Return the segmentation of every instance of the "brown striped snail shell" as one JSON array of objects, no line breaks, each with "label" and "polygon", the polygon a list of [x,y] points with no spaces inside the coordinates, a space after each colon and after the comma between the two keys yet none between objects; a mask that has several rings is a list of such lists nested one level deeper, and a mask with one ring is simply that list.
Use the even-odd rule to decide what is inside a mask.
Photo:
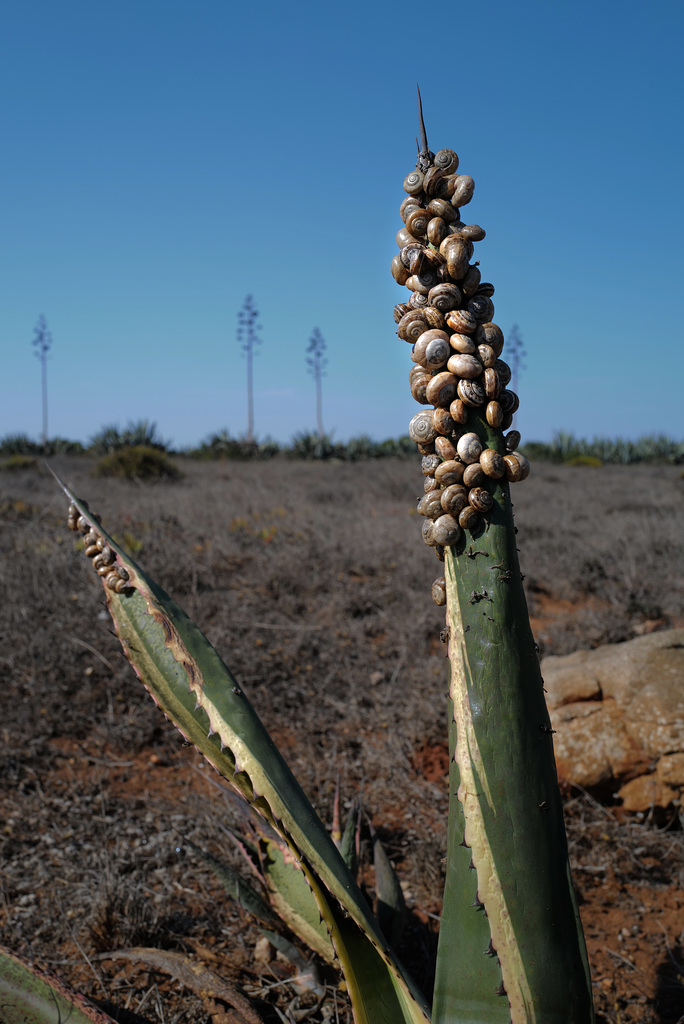
[{"label": "brown striped snail shell", "polygon": [[434,580],[431,586],[431,596],[434,603],[438,606],[444,606],[446,603],[446,584],[445,577],[442,576]]},{"label": "brown striped snail shell", "polygon": [[458,155],[451,149],[446,148],[438,151],[434,157],[434,165],[439,168],[443,174],[453,174],[458,169],[459,161]]},{"label": "brown striped snail shell", "polygon": [[462,483],[465,468],[462,462],[454,460],[447,460],[439,464],[434,471],[435,478],[438,484],[447,487],[451,485]]},{"label": "brown striped snail shell", "polygon": [[[443,329],[445,325],[445,317],[440,311],[432,305],[428,305],[421,310],[430,328]],[[432,289],[428,296],[428,301],[430,295],[434,289]]]},{"label": "brown striped snail shell", "polygon": [[423,191],[424,177],[423,173],[417,169],[408,174],[404,180],[403,185],[404,191],[411,195],[416,195]]},{"label": "brown striped snail shell", "polygon": [[434,245],[438,246],[448,233],[447,228],[447,224],[441,217],[434,217],[429,222],[427,226],[427,236],[430,243]]},{"label": "brown striped snail shell", "polygon": [[472,505],[468,504],[459,514],[458,521],[462,529],[466,529],[472,532],[478,530],[482,523],[482,519],[481,515]]},{"label": "brown striped snail shell", "polygon": [[408,312],[409,312],[410,308],[407,303],[400,303],[394,306],[394,317],[395,323],[399,324],[403,316]]},{"label": "brown striped snail shell", "polygon": [[490,345],[484,344],[479,344],[477,348],[478,357],[482,363],[485,369],[493,367],[496,361],[497,356],[494,350]]},{"label": "brown striped snail shell", "polygon": [[426,396],[429,402],[435,406],[448,407],[456,396],[457,380],[453,373],[447,372],[440,372],[433,376],[426,388]]},{"label": "brown striped snail shell", "polygon": [[475,380],[467,379],[461,379],[458,384],[457,390],[458,396],[467,406],[475,408],[485,404],[486,398],[483,386]]},{"label": "brown striped snail shell", "polygon": [[461,304],[462,298],[460,289],[454,283],[439,283],[432,288],[428,295],[430,304],[443,314],[455,309]]},{"label": "brown striped snail shell", "polygon": [[526,458],[518,453],[510,453],[503,457],[506,467],[505,474],[507,479],[511,482],[518,482],[525,478],[529,472],[529,463]]},{"label": "brown striped snail shell", "polygon": [[400,285],[405,285],[410,276],[410,272],[403,264],[400,254],[396,254],[392,259],[390,267],[392,275],[396,282]]},{"label": "brown striped snail shell", "polygon": [[447,364],[450,372],[460,377],[475,380],[482,374],[483,368],[479,360],[476,356],[459,352],[455,352],[450,357]]},{"label": "brown striped snail shell", "polygon": [[477,463],[483,448],[482,442],[477,434],[472,431],[461,436],[457,443],[457,450],[459,458],[467,465],[471,463]]},{"label": "brown striped snail shell", "polygon": [[450,202],[445,199],[439,198],[432,198],[428,204],[427,209],[433,216],[437,216],[441,218],[447,223],[454,223],[458,221],[459,217],[458,211],[454,208]]},{"label": "brown striped snail shell", "polygon": [[477,294],[468,301],[468,309],[475,317],[479,323],[491,322],[494,312],[494,305],[488,297]]},{"label": "brown striped snail shell", "polygon": [[474,356],[477,352],[477,347],[471,335],[460,334],[456,332],[450,336],[450,344],[457,352]]},{"label": "brown striped snail shell", "polygon": [[507,452],[514,452],[519,446],[521,439],[521,435],[519,431],[515,430],[511,430],[508,434],[505,435],[504,440],[506,446]]},{"label": "brown striped snail shell", "polygon": [[423,367],[417,364],[412,367],[409,372],[409,384],[411,385],[423,377],[428,382],[433,375]]},{"label": "brown striped snail shell", "polygon": [[421,208],[421,201],[417,196],[409,195],[402,201],[399,212],[402,220],[406,223],[408,215],[412,209]]},{"label": "brown striped snail shell", "polygon": [[465,425],[468,421],[469,416],[468,411],[468,406],[459,398],[455,398],[450,405],[450,412],[454,422],[460,425]]},{"label": "brown striped snail shell", "polygon": [[432,491],[438,490],[440,486],[436,480],[434,476],[424,476],[424,491],[426,494]]},{"label": "brown striped snail shell", "polygon": [[419,207],[415,207],[409,211],[406,220],[406,226],[413,236],[419,238],[425,235],[432,217],[428,210]]},{"label": "brown striped snail shell", "polygon": [[464,298],[469,298],[475,295],[480,282],[481,274],[479,268],[475,265],[469,265],[468,269],[462,280],[460,285]]},{"label": "brown striped snail shell", "polygon": [[498,397],[498,401],[502,408],[504,415],[515,413],[519,407],[519,399],[517,394],[511,390],[502,389]]},{"label": "brown striped snail shell", "polygon": [[491,298],[495,292],[495,288],[493,284],[488,282],[483,282],[478,286],[477,293],[485,296]]},{"label": "brown striped snail shell", "polygon": [[457,516],[464,507],[469,503],[468,498],[469,489],[461,484],[456,483],[446,486],[441,492],[441,504],[444,512],[452,515]]},{"label": "brown striped snail shell", "polygon": [[449,275],[454,281],[460,281],[468,271],[469,261],[473,255],[466,249],[453,246],[447,250],[446,257],[446,264]]},{"label": "brown striped snail shell", "polygon": [[409,270],[411,274],[417,274],[428,268],[428,263],[425,246],[421,242],[413,240],[402,247],[399,255],[404,266]]},{"label": "brown striped snail shell", "polygon": [[446,316],[446,322],[456,333],[469,335],[473,333],[478,326],[478,320],[467,310],[453,310]]},{"label": "brown striped snail shell", "polygon": [[481,487],[473,487],[468,493],[468,503],[479,512],[486,513],[492,509],[494,503],[492,495],[485,489]]},{"label": "brown striped snail shell", "polygon": [[461,536],[462,531],[456,518],[449,514],[445,514],[434,520],[433,525],[432,536],[436,543],[445,547],[455,544]]},{"label": "brown striped snail shell", "polygon": [[486,405],[485,415],[487,422],[491,427],[496,428],[500,427],[502,424],[504,416],[503,410],[498,401],[492,400]]},{"label": "brown striped snail shell", "polygon": [[505,472],[505,464],[502,456],[493,449],[489,448],[483,451],[480,456],[479,463],[485,475],[491,478],[498,479],[504,476]]},{"label": "brown striped snail shell", "polygon": [[441,504],[441,489],[433,489],[423,495],[417,506],[417,512],[422,516],[433,519],[437,518],[443,511]]},{"label": "brown striped snail shell", "polygon": [[505,387],[510,382],[512,374],[510,366],[506,362],[501,359],[497,359],[494,365],[499,377],[501,384]]},{"label": "brown striped snail shell", "polygon": [[439,407],[433,410],[433,421],[436,434],[448,436],[453,431],[456,425],[448,409]]},{"label": "brown striped snail shell", "polygon": [[445,175],[445,171],[440,167],[433,165],[425,174],[423,185],[423,189],[427,195],[431,197],[435,195],[437,191],[439,182]]},{"label": "brown striped snail shell", "polygon": [[427,318],[422,311],[410,310],[403,315],[399,322],[397,333],[399,337],[409,343],[414,344],[422,334],[429,328]]},{"label": "brown striped snail shell", "polygon": [[479,461],[466,465],[463,476],[463,483],[466,487],[470,488],[482,486],[486,482],[484,472]]},{"label": "brown striped snail shell", "polygon": [[405,226],[397,231],[395,238],[396,244],[400,249],[410,243],[419,244],[419,240],[413,237]]},{"label": "brown striped snail shell", "polygon": [[421,532],[423,541],[429,546],[433,547],[437,547],[439,543],[438,539],[435,538],[433,534],[433,529],[434,525],[432,520],[426,518],[423,523]]},{"label": "brown striped snail shell", "polygon": [[483,375],[482,382],[486,397],[490,400],[496,400],[501,390],[501,384],[496,370],[490,367],[485,369]]},{"label": "brown striped snail shell", "polygon": [[412,274],[405,283],[407,288],[415,292],[419,292],[426,297],[426,303],[428,302],[427,298],[428,294],[438,281],[436,273],[430,269],[418,274]]},{"label": "brown striped snail shell", "polygon": [[437,436],[435,439],[434,446],[436,452],[445,461],[455,460],[457,456],[456,448],[451,440],[445,436]]},{"label": "brown striped snail shell", "polygon": [[499,357],[504,345],[504,338],[503,333],[498,325],[491,323],[486,323],[477,326],[474,335],[477,344],[489,344]]},{"label": "brown striped snail shell", "polygon": [[438,180],[435,189],[435,197],[441,198],[450,201],[456,186],[457,174],[447,174]]},{"label": "brown striped snail shell", "polygon": [[438,455],[437,454],[424,456],[421,462],[421,468],[424,476],[431,476],[436,474],[437,469],[443,465],[442,461]]},{"label": "brown striped snail shell", "polygon": [[467,204],[472,198],[474,191],[475,183],[471,176],[465,175],[458,175],[456,179],[454,191],[451,198],[452,205],[455,207],[460,207]]},{"label": "brown striped snail shell", "polygon": [[409,300],[408,305],[412,308],[425,308],[429,303],[428,296],[414,290]]},{"label": "brown striped snail shell", "polygon": [[432,411],[428,410],[424,410],[415,414],[411,420],[408,429],[409,435],[415,443],[424,445],[433,442],[436,436],[433,422]]}]

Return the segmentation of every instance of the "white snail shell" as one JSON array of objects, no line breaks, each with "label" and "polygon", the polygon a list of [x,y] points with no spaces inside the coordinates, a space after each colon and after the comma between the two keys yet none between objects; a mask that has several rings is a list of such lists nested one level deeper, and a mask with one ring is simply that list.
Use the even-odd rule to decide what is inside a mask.
[{"label": "white snail shell", "polygon": [[469,432],[462,435],[457,444],[457,450],[459,458],[467,465],[473,463],[477,463],[482,452],[483,448],[482,442],[477,434],[473,432]]},{"label": "white snail shell", "polygon": [[423,190],[424,176],[421,171],[416,170],[409,173],[404,180],[403,185],[404,191],[412,195],[416,195]]},{"label": "white snail shell", "polygon": [[422,458],[421,465],[422,472],[425,477],[435,475],[437,469],[442,465],[442,461],[438,455],[435,454],[431,455],[427,455]]},{"label": "white snail shell", "polygon": [[428,410],[417,412],[409,423],[408,431],[411,438],[415,443],[424,445],[433,442],[436,436],[436,432],[434,428],[432,411]]},{"label": "white snail shell", "polygon": [[439,489],[439,484],[436,480],[434,476],[429,475],[424,477],[424,491],[426,494]]},{"label": "white snail shell", "polygon": [[445,514],[437,518],[433,523],[432,536],[436,543],[445,547],[450,546],[456,543],[461,535],[462,531],[456,518],[449,514]]},{"label": "white snail shell", "polygon": [[472,355],[457,352],[450,356],[447,363],[449,371],[459,377],[475,380],[482,374],[483,368],[478,358]]}]

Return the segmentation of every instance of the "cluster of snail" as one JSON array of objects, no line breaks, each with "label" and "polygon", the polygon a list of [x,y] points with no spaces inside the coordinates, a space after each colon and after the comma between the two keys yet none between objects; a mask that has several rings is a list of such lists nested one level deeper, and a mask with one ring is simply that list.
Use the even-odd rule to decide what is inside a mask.
[{"label": "cluster of snail", "polygon": [[[422,536],[443,561],[445,547],[457,544],[465,529],[474,534],[483,528],[494,503],[487,482],[503,478],[515,483],[529,474],[529,461],[517,450],[521,436],[515,429],[504,435],[506,455],[484,447],[477,433],[467,429],[470,410],[480,410],[490,427],[508,431],[519,404],[518,396],[507,388],[512,376],[510,366],[500,358],[504,345],[503,331],[494,323],[493,285],[482,282],[478,262],[471,263],[475,242],[485,238],[485,231],[477,224],[462,224],[461,210],[473,197],[474,181],[470,176],[457,173],[459,159],[454,151],[445,148],[434,154],[428,150],[421,119],[422,146],[416,168],[403,181],[406,196],[399,209],[404,224],[395,237],[400,250],[390,263],[394,279],[411,290],[411,299],[394,307],[398,336],[410,344],[413,367],[409,374],[410,390],[417,403],[433,407],[416,413],[409,425],[409,433],[423,456],[424,494],[416,510],[425,517]],[[446,602],[444,577],[433,582],[432,597],[439,606]]]},{"label": "cluster of snail", "polygon": [[[71,530],[82,533],[86,556],[93,559],[93,566],[99,576],[103,578],[108,588],[120,594],[130,592],[129,574],[125,567],[116,564],[116,554],[101,535],[94,529],[89,521],[81,513],[73,503],[69,505],[67,521],[68,526]],[[98,517],[92,512],[90,517],[96,521]]]}]

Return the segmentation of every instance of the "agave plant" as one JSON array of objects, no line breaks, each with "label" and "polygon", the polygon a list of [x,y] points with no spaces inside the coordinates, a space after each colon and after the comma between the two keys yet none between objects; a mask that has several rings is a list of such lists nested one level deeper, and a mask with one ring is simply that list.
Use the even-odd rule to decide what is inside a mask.
[{"label": "agave plant", "polygon": [[588,962],[571,879],[549,718],[518,565],[509,483],[524,477],[530,466],[515,450],[520,437],[502,434],[517,398],[505,389],[502,334],[491,321],[493,286],[481,284],[478,266],[470,264],[472,241],[485,236],[480,227],[461,225],[460,210],[473,196],[473,178],[457,174],[458,159],[452,150],[429,151],[422,120],[417,170],[406,177],[399,257],[393,261],[393,276],[413,290],[410,300],[394,309],[400,337],[413,342],[412,390],[421,403],[435,407],[415,416],[409,431],[423,453],[426,498],[418,509],[426,516],[423,536],[444,563],[444,575],[433,584],[433,596],[445,609],[451,678],[448,708],[450,756],[447,870],[433,1000],[419,992],[392,946],[401,911],[400,893],[373,834],[380,899],[376,917],[357,883],[350,843],[328,833],[235,678],[198,628],[104,529],[99,518],[67,486],[69,527],[81,534],[85,551],[102,580],[114,628],[130,664],[163,712],[218,771],[230,790],[249,807],[257,844],[267,844],[260,892],[241,891],[240,899],[268,926],[274,910],[305,943],[343,970],[356,1024],[461,1024],[590,1024],[594,1020]]}]

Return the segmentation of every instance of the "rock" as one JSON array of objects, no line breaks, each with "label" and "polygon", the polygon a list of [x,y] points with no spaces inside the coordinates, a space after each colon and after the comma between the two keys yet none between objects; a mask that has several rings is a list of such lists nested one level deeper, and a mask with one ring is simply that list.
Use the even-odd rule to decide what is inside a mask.
[{"label": "rock", "polygon": [[568,656],[544,658],[541,666],[553,728],[557,731],[554,740],[559,777],[586,787],[607,786],[619,787],[625,809],[645,810],[654,805],[664,807],[679,800],[684,789],[684,628],[648,634],[621,644],[607,645],[592,651],[580,651]]}]

